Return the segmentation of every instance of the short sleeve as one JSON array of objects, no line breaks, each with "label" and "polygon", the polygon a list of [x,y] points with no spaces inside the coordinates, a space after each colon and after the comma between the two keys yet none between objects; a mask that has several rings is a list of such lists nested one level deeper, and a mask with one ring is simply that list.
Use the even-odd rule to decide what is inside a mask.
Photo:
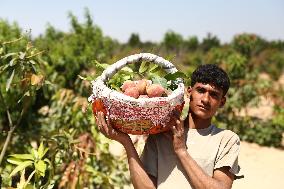
[{"label": "short sleeve", "polygon": [[157,163],[158,157],[157,150],[157,146],[156,144],[154,135],[149,135],[147,139],[142,153],[140,158],[143,164],[145,171],[149,174],[155,177],[157,177]]},{"label": "short sleeve", "polygon": [[240,140],[238,136],[234,133],[231,135],[232,133],[230,132],[229,136],[225,136],[221,143],[218,155],[215,163],[214,170],[222,167],[226,167],[226,166],[230,167],[230,172],[235,175],[239,173],[240,168],[238,162],[238,158],[240,150]]}]

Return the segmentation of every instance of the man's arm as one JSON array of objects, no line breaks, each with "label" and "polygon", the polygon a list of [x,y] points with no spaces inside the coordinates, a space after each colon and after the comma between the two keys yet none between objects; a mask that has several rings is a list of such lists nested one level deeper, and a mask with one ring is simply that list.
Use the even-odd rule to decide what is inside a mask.
[{"label": "man's arm", "polygon": [[154,178],[149,176],[145,171],[143,167],[143,165],[133,144],[131,138],[126,134],[116,130],[111,127],[109,120],[106,122],[104,115],[102,112],[98,112],[96,121],[100,131],[107,137],[111,139],[115,140],[121,143],[124,147],[125,148],[128,160],[129,167],[131,180],[133,185],[135,189],[151,189],[155,188],[156,183]]},{"label": "man's arm", "polygon": [[186,148],[183,121],[177,120],[176,123],[176,127],[175,125],[172,129],[173,135],[173,144],[174,150],[176,154],[187,174],[190,180],[191,185],[196,189],[231,189],[234,178],[234,175],[229,171],[230,167],[222,167],[218,169],[216,169],[213,173],[213,177],[212,177],[205,173],[202,169],[189,154]]},{"label": "man's arm", "polygon": [[187,151],[180,151],[176,153],[179,159],[189,178],[191,183],[195,189],[231,189],[234,178],[234,175],[229,171],[230,167],[223,167],[215,170],[212,177],[205,173],[202,169],[189,154]]},{"label": "man's arm", "polygon": [[155,188],[155,184],[153,182],[152,177],[150,178],[148,174],[145,171],[143,167],[143,165],[131,140],[131,139],[122,143],[126,151],[127,155],[130,173],[132,183],[135,189],[140,189],[138,188],[145,189],[151,189]]}]

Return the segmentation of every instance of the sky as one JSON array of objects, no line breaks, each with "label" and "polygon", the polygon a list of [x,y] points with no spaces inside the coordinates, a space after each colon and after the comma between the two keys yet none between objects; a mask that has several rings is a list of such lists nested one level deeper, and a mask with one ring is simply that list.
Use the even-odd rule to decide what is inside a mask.
[{"label": "sky", "polygon": [[254,33],[268,40],[284,40],[284,0],[48,0],[0,0],[0,18],[9,21],[10,23],[17,22],[20,27],[25,30],[31,30],[32,36],[35,37],[44,32],[48,24],[62,31],[70,31],[70,21],[67,14],[71,12],[77,17],[80,22],[84,23],[84,9],[88,8],[94,21],[94,23],[102,29],[104,35],[109,36],[121,42],[127,42],[131,33],[135,33],[139,34],[141,41],[145,41],[160,42],[167,31],[171,30],[182,35],[184,39],[193,36],[197,36],[201,41],[209,33],[217,36],[223,43],[231,41],[236,34],[245,33]]}]

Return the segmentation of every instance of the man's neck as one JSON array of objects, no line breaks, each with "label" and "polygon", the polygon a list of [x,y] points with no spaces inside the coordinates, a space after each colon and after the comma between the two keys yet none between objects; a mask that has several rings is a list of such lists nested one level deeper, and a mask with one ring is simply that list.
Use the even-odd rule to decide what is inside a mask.
[{"label": "man's neck", "polygon": [[189,128],[194,129],[203,129],[208,128],[211,124],[211,119],[213,118],[205,119],[201,119],[197,117],[197,116],[192,113],[189,113],[188,117],[189,121]]}]

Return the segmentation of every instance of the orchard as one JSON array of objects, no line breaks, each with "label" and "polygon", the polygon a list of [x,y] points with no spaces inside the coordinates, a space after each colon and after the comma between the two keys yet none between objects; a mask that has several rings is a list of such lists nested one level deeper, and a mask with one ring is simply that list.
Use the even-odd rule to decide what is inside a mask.
[{"label": "orchard", "polygon": [[[92,92],[91,82],[101,75],[110,65],[124,57],[134,54],[148,52],[158,55],[173,63],[179,71],[170,75],[159,66],[146,61],[127,66],[117,72],[107,83],[108,87],[122,94],[138,100],[168,97],[176,87],[173,81],[181,77],[186,87],[190,84],[190,74],[199,64],[213,63],[218,64],[228,72],[231,80],[232,86],[228,93],[228,101],[225,106],[218,114],[215,121],[222,127],[231,129],[239,135],[242,140],[256,143],[267,146],[281,147],[283,138],[284,126],[284,86],[278,81],[284,72],[284,41],[268,41],[257,35],[244,33],[236,35],[230,44],[220,44],[218,37],[211,34],[200,41],[195,38],[183,39],[179,34],[172,31],[167,32],[161,42],[157,43],[140,42],[138,34],[130,36],[129,41],[122,44],[111,38],[105,36],[100,28],[94,24],[90,14],[86,11],[85,21],[81,24],[73,14],[69,14],[71,30],[67,32],[60,31],[49,25],[44,34],[33,38],[16,25],[0,19],[0,147],[1,151],[0,160],[0,188],[32,189],[69,188],[73,189],[80,188],[121,188],[130,183],[126,160],[124,156],[117,157],[109,152],[110,140],[100,134],[94,120],[92,106],[88,99]],[[245,111],[248,106],[257,107],[260,101],[260,97],[265,97],[273,101],[273,116],[266,118],[254,116]],[[267,79],[260,78],[260,74],[267,74]]]}]

